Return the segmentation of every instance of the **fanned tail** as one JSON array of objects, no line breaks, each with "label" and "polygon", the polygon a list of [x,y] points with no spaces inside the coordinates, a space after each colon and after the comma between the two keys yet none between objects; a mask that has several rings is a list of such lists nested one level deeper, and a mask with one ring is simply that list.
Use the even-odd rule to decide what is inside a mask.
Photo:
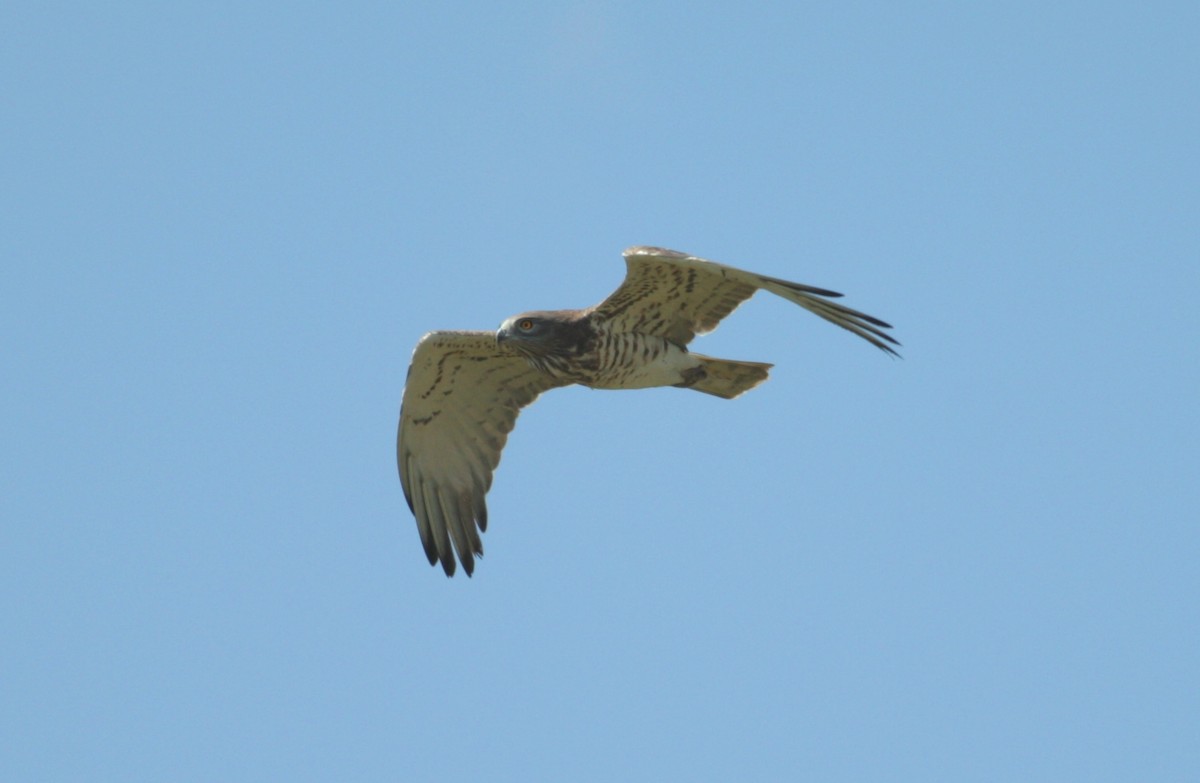
[{"label": "fanned tail", "polygon": [[695,377],[680,386],[696,390],[726,399],[734,398],[765,381],[772,364],[718,359],[698,354],[692,353],[693,358],[700,360],[701,365],[694,370]]}]

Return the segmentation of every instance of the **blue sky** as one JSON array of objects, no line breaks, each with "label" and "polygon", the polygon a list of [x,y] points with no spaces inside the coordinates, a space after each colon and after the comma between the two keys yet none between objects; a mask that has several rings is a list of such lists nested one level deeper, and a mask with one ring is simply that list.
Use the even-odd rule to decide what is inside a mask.
[{"label": "blue sky", "polygon": [[[596,3],[8,4],[0,12],[2,333],[3,470],[0,477],[0,778],[7,780],[1024,780],[1195,780],[1200,774],[1198,399],[1200,139],[1198,13],[1194,3]],[[592,305],[620,283],[624,246],[652,243],[848,294],[845,303],[893,322],[905,359],[897,361],[781,300],[758,296],[695,347],[708,355],[776,363],[770,382],[733,402],[672,389],[619,393],[572,388],[549,393],[521,416],[489,496],[491,524],[476,577],[448,580],[426,564],[396,477],[393,435],[406,366],[414,343],[428,329],[490,329],[515,311]]]}]

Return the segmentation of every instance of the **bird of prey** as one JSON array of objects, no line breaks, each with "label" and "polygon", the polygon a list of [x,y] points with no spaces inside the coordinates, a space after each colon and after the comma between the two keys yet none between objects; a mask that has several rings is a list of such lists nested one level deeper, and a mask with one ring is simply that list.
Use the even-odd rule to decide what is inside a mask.
[{"label": "bird of prey", "polygon": [[403,395],[397,441],[398,474],[430,565],[440,564],[448,577],[456,572],[456,555],[468,575],[473,573],[476,557],[484,554],[480,534],[488,525],[485,498],[506,441],[520,410],[548,389],[575,384],[597,389],[634,389],[675,385],[730,400],[766,380],[771,364],[718,359],[691,352],[686,347],[696,335],[712,331],[724,317],[760,289],[779,295],[895,356],[898,342],[884,331],[888,323],[829,300],[840,293],[752,273],[675,251],[653,247],[632,247],[625,251],[626,279],[607,299],[588,309],[526,312],[505,320],[496,331],[434,331],[422,336],[414,351]]}]

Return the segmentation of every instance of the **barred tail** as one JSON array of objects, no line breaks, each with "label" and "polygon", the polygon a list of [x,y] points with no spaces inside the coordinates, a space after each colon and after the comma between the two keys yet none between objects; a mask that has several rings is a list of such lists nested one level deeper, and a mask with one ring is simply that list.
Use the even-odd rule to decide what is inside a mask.
[{"label": "barred tail", "polygon": [[772,364],[717,359],[693,353],[690,355],[701,362],[700,366],[694,369],[695,376],[679,386],[692,389],[727,399],[734,398],[765,381]]}]

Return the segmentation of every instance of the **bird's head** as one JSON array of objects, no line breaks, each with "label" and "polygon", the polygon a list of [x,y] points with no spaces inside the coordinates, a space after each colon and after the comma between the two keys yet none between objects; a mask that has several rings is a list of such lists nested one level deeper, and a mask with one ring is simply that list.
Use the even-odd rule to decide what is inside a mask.
[{"label": "bird's head", "polygon": [[498,329],[496,336],[498,342],[528,356],[535,357],[569,354],[578,349],[581,336],[578,311],[535,311],[520,314],[505,320]]},{"label": "bird's head", "polygon": [[552,342],[557,322],[549,313],[537,312],[527,312],[506,319],[500,326],[496,335],[498,343],[508,346],[522,353],[540,355],[547,352]]}]

